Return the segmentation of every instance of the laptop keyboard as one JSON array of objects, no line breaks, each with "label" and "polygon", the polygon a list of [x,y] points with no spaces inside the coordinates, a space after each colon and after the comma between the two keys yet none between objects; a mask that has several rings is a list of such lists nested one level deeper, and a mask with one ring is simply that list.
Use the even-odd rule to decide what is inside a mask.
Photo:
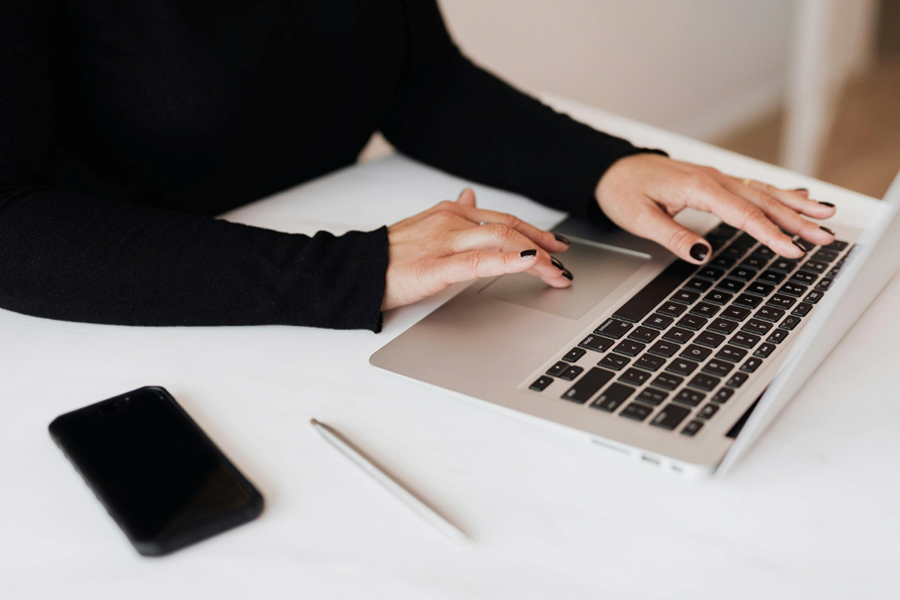
[{"label": "laptop keyboard", "polygon": [[838,274],[852,246],[843,240],[819,247],[795,237],[808,253],[801,260],[781,257],[749,235],[723,223],[706,236],[715,254],[709,263],[700,267],[679,260],[669,266],[582,339],[576,347],[562,350],[559,360],[529,386],[530,391],[559,394],[559,398],[662,429],[693,437],[761,366],[810,314]]}]

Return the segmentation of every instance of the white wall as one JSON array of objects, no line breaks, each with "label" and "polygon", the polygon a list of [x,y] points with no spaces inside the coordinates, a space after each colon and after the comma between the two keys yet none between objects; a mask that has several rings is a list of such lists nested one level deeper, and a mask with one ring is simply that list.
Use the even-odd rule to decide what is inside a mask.
[{"label": "white wall", "polygon": [[439,0],[449,27],[460,46],[472,59],[525,90],[552,92],[698,138],[714,140],[778,107],[783,96],[787,71],[793,0]]}]

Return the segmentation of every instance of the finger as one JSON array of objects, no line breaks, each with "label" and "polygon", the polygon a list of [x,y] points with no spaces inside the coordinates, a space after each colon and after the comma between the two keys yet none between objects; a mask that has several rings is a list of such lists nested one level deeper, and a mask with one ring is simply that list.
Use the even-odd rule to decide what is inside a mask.
[{"label": "finger", "polygon": [[457,204],[471,208],[474,208],[476,205],[476,200],[474,192],[472,189],[467,187],[460,194],[456,201]]},{"label": "finger", "polygon": [[647,204],[635,226],[631,228],[633,233],[659,243],[680,258],[694,264],[705,264],[712,252],[708,242],[702,237],[677,223],[664,209],[657,204],[652,202]]},{"label": "finger", "polygon": [[[472,250],[459,253],[443,259],[437,263],[437,267],[443,280],[448,283],[468,281],[479,278],[490,277],[511,273],[524,272],[532,270],[539,260],[537,249],[532,248],[521,252],[496,252],[488,250]],[[571,285],[571,280],[564,278],[558,278],[547,282],[551,286],[561,288]],[[533,255],[528,250],[534,251]]]},{"label": "finger", "polygon": [[[835,215],[835,207],[827,203],[824,204],[810,198],[807,190],[800,188],[796,190],[785,190],[769,184],[753,180],[746,180],[748,186],[771,196],[797,212],[818,219],[825,219]],[[736,181],[736,178],[730,178]]]},{"label": "finger", "polygon": [[487,210],[464,205],[456,203],[456,205],[461,214],[475,223],[496,224],[502,224],[517,231],[528,238],[548,252],[556,253],[568,251],[570,244],[566,238],[538,228],[510,214]]}]

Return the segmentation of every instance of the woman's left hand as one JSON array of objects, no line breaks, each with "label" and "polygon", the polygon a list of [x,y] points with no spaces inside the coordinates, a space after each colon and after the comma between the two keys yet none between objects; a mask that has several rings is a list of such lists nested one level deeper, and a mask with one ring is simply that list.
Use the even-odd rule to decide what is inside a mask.
[{"label": "woman's left hand", "polygon": [[800,258],[806,252],[794,243],[781,229],[816,244],[828,244],[835,240],[832,232],[803,217],[826,219],[835,213],[833,205],[809,199],[805,190],[785,190],[760,182],[739,179],[722,173],[713,168],[674,160],[657,154],[644,153],[625,157],[615,162],[600,179],[595,192],[600,208],[614,223],[634,234],[657,242],[688,262],[702,265],[711,254],[711,248],[704,238],[678,224],[672,217],[685,208],[689,207],[713,213],[725,222],[748,233],[777,253],[787,258]]}]

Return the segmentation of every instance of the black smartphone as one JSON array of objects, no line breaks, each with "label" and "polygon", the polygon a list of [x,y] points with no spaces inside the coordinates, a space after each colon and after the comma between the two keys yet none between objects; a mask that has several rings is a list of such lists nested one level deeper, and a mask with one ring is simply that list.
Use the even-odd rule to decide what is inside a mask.
[{"label": "black smartphone", "polygon": [[140,554],[148,556],[164,555],[254,519],[262,512],[263,498],[256,489],[233,465],[164,388],[150,385],[57,417],[49,426],[50,434]]}]

